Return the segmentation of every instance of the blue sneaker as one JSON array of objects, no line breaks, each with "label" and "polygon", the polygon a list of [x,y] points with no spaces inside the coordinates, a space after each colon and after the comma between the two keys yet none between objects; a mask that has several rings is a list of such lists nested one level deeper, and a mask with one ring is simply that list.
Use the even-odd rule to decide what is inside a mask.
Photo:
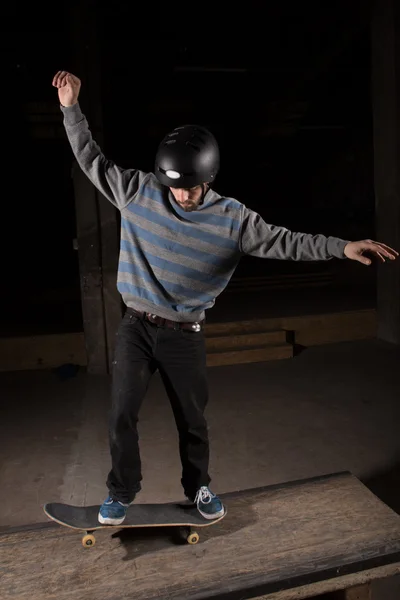
[{"label": "blue sneaker", "polygon": [[124,504],[119,501],[114,500],[110,495],[104,502],[101,506],[98,515],[98,520],[101,524],[118,525],[122,524],[126,516],[127,510],[130,504]]},{"label": "blue sneaker", "polygon": [[195,495],[194,503],[197,504],[197,508],[200,513],[204,518],[209,519],[213,519],[221,517],[224,515],[225,511],[224,507],[220,499],[216,495],[211,492],[207,486],[202,486],[197,492],[196,497]]}]

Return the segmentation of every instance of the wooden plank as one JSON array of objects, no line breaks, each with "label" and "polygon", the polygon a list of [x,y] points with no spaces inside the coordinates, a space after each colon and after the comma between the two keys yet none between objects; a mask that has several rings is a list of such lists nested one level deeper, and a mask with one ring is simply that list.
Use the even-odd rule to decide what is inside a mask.
[{"label": "wooden plank", "polygon": [[268,346],[286,343],[286,332],[278,330],[276,331],[263,331],[251,333],[238,334],[234,334],[227,336],[206,336],[205,340],[207,352],[229,349],[237,347],[243,347],[268,345]]},{"label": "wooden plank", "polygon": [[228,350],[215,350],[207,353],[207,367],[213,367],[227,365],[251,363],[261,362],[273,360],[281,360],[293,357],[293,346],[290,344],[280,344],[280,345],[256,347],[255,348],[245,347]]},{"label": "wooden plank", "polygon": [[[371,30],[372,88],[374,154],[374,177],[376,216],[376,238],[398,250],[400,250],[400,123],[400,55],[399,51],[400,37],[400,8],[398,0],[382,0],[373,2]],[[393,263],[379,265],[377,284],[378,337],[394,344],[400,344],[400,260]]]},{"label": "wooden plank", "polygon": [[376,337],[376,331],[374,326],[370,327],[366,324],[361,324],[353,323],[350,329],[342,327],[327,326],[323,328],[313,327],[301,329],[294,332],[294,342],[298,345],[308,347],[341,342],[363,340],[372,339]]},{"label": "wooden plank", "polygon": [[367,338],[376,336],[376,313],[375,309],[359,310],[313,315],[313,314],[288,317],[266,318],[261,318],[245,320],[213,323],[206,323],[205,328],[205,332],[206,336],[210,336],[249,333],[267,330],[278,330],[293,331],[297,334],[307,335],[307,333],[316,329],[325,330],[341,329],[344,337],[347,334],[349,341],[354,333],[358,338],[363,335]]},{"label": "wooden plank", "polygon": [[376,337],[376,310],[359,310],[343,312],[289,317],[267,318],[261,318],[246,320],[214,323],[206,324],[205,329],[206,339],[221,336],[247,335],[268,330],[283,330],[292,338],[294,343],[307,347],[317,345],[357,340],[372,339]]},{"label": "wooden plank", "polygon": [[294,340],[296,344],[306,346],[312,346],[323,344],[366,339],[372,339],[376,337],[376,310],[360,310],[340,313],[336,313],[323,315],[311,315],[304,319],[300,317],[294,317],[284,321],[284,328],[294,332]]},{"label": "wooden plank", "polygon": [[201,531],[199,544],[193,546],[172,543],[173,530],[127,530],[112,534],[104,530],[97,533],[97,544],[91,549],[84,549],[75,531],[61,527],[14,534],[5,533],[0,538],[3,574],[0,584],[0,597],[5,600],[18,597],[18,600],[66,600],[75,597],[85,600],[128,600],[158,600],[163,597],[172,600],[236,600],[250,598],[264,598],[284,600],[301,597],[302,589],[308,587],[309,598],[322,589],[328,592],[338,589],[363,584],[370,578],[382,576],[382,568],[387,567],[386,573],[397,572],[400,561],[400,517],[380,501],[359,481],[348,472],[309,480],[222,495],[228,507],[228,516],[219,524]]},{"label": "wooden plank", "polygon": [[339,576],[334,579],[329,579],[316,583],[257,597],[257,600],[304,600],[312,598],[316,598],[316,600],[341,600],[354,589],[367,586],[370,590],[370,582],[381,579],[392,577],[400,573],[400,563],[396,563],[373,569],[370,569],[346,576]]}]

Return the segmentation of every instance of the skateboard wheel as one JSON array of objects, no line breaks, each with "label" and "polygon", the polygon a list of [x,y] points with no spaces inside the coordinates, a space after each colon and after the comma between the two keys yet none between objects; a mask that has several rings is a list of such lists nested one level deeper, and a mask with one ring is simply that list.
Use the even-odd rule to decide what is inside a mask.
[{"label": "skateboard wheel", "polygon": [[86,534],[88,535],[83,536],[82,541],[83,546],[87,548],[91,547],[95,545],[95,539],[94,535],[90,534]]},{"label": "skateboard wheel", "polygon": [[189,534],[187,538],[187,542],[192,545],[197,543],[199,540],[199,536],[197,532],[193,532]]}]

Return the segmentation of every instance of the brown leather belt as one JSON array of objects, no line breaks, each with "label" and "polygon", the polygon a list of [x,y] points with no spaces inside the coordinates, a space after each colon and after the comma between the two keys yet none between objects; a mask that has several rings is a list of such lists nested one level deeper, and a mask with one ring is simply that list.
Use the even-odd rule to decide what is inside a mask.
[{"label": "brown leather belt", "polygon": [[197,322],[179,322],[163,318],[155,314],[136,310],[132,308],[128,307],[127,310],[128,314],[132,314],[142,319],[144,319],[158,326],[163,327],[171,328],[177,330],[181,329],[190,331],[194,332],[198,332],[202,330],[205,321],[204,320]]}]

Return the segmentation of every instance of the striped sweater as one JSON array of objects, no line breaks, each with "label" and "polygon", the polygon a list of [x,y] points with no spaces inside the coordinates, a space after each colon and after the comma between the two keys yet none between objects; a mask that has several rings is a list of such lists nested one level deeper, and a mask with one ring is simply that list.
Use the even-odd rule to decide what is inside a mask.
[{"label": "striped sweater", "polygon": [[177,321],[201,321],[205,316],[205,311],[214,305],[216,297],[225,289],[241,258],[245,254],[268,259],[287,259],[299,261],[329,260],[334,257],[344,259],[344,248],[347,242],[338,238],[292,232],[285,228],[267,224],[260,215],[235,199],[221,196],[213,190],[208,190],[201,205],[194,212],[185,212],[176,202],[169,188],[160,184],[154,174],[135,169],[122,169],[105,157],[92,137],[86,118],[82,113],[78,103],[71,107],[61,107],[64,117],[64,125],[72,150],[81,169],[101,193],[118,208],[121,214],[121,234],[117,286],[124,302],[127,306]]}]

